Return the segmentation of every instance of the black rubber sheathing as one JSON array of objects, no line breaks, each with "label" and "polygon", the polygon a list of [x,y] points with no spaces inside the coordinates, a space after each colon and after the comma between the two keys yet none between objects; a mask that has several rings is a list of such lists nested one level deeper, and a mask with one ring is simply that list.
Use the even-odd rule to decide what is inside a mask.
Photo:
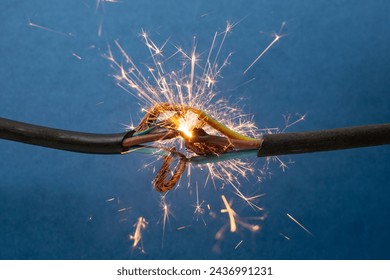
[{"label": "black rubber sheathing", "polygon": [[83,153],[102,154],[120,154],[126,151],[122,146],[122,142],[124,138],[131,137],[134,131],[111,134],[99,134],[78,132],[51,128],[15,121],[3,118],[0,118],[0,138],[30,144],[63,150]]},{"label": "black rubber sheathing", "polygon": [[385,124],[379,124],[341,128],[336,129],[315,131],[291,133],[269,134],[263,136],[263,141],[261,149],[259,149],[258,154],[259,157],[282,155],[291,154],[307,153],[355,148],[373,146],[390,144],[390,123]]}]

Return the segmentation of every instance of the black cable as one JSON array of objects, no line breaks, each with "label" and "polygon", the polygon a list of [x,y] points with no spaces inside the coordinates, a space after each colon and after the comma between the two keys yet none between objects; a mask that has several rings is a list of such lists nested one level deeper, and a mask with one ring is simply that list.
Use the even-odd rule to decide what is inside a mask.
[{"label": "black cable", "polygon": [[292,154],[317,152],[364,147],[390,144],[390,124],[376,124],[374,125],[358,126],[326,130],[292,133],[270,134],[263,136],[263,142],[261,147],[258,152],[258,157]]},{"label": "black cable", "polygon": [[[262,145],[258,152],[259,157],[290,154],[306,153],[344,149],[381,145],[390,144],[390,124],[378,124],[374,125],[360,126],[318,131],[292,133],[270,134],[264,135]],[[85,153],[104,154],[120,154],[134,147],[122,147],[123,140],[133,135],[134,131],[111,134],[98,134],[77,132],[50,128],[25,123],[6,119],[0,117],[0,138],[20,142],[63,150]]]},{"label": "black cable", "polygon": [[63,150],[85,153],[104,154],[119,154],[129,149],[127,148],[123,148],[122,143],[123,139],[131,136],[133,132],[132,131],[113,134],[98,134],[77,132],[57,129],[34,125],[2,118],[0,118],[0,138],[20,142],[47,147]]}]

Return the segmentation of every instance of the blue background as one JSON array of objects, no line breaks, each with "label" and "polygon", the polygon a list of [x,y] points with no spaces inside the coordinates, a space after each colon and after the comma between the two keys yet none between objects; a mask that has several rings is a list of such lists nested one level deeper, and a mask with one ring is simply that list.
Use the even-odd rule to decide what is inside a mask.
[{"label": "blue background", "polygon": [[[389,122],[390,118],[390,5],[388,1],[200,1],[123,1],[119,3],[105,3],[96,10],[96,0],[77,1],[15,1],[3,0],[0,9],[0,112],[2,117],[53,127],[88,132],[120,132],[131,119],[136,123],[141,115],[138,101],[115,85],[109,63],[103,56],[115,39],[119,39],[139,65],[148,60],[148,54],[138,35],[142,27],[161,45],[167,37],[189,50],[196,35],[199,50],[208,50],[215,31],[223,31],[227,20],[234,22],[242,20],[228,37],[223,53],[235,52],[218,85],[220,95],[231,99],[245,97],[245,111],[254,115],[254,120],[259,127],[283,127],[283,113],[307,113],[307,120],[293,127],[288,131],[300,131]],[[284,157],[295,162],[283,173],[276,164],[271,165],[272,178],[259,185],[253,177],[243,183],[243,187],[267,194],[259,201],[267,215],[260,232],[254,235],[244,230],[236,234],[227,233],[220,245],[220,254],[214,251],[214,235],[228,219],[220,213],[215,220],[205,216],[207,226],[193,217],[194,193],[182,188],[166,197],[173,214],[166,228],[163,247],[159,196],[151,187],[152,168],[142,169],[143,164],[151,161],[142,155],[112,156],[76,154],[0,140],[0,259],[226,259],[390,259],[390,253],[390,203],[389,146]],[[128,236],[134,231],[133,225],[139,216],[145,217],[149,223],[144,235],[144,253],[132,249]],[[272,39],[271,35],[285,20],[286,26],[283,31],[287,35],[244,76],[243,71]],[[221,192],[209,186],[200,188],[200,200],[222,209]],[[231,192],[224,191],[241,216],[254,216],[253,212],[237,200]],[[285,213],[290,213],[307,227],[315,236],[307,234],[287,217]],[[29,21],[65,33],[60,34],[29,26]],[[98,36],[99,23],[103,25],[102,36]],[[182,225],[192,225],[184,230],[176,230]],[[258,160],[256,167],[261,168],[264,160]],[[117,212],[121,207],[130,207],[125,212]],[[238,248],[233,249],[241,239],[245,240]],[[290,241],[283,238],[280,233],[290,236]],[[240,86],[255,76],[255,81]],[[112,197],[116,199],[112,202],[105,201]],[[72,53],[83,58],[79,61]]]}]

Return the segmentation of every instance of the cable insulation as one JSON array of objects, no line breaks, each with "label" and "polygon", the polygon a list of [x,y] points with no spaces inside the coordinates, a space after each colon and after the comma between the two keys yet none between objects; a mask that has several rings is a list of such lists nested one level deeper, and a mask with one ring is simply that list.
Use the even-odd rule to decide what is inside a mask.
[{"label": "cable insulation", "polygon": [[341,128],[336,129],[315,131],[291,133],[271,134],[264,135],[262,146],[257,153],[258,157],[292,154],[307,153],[364,147],[390,144],[390,123],[385,124],[379,124],[360,126]]},{"label": "cable insulation", "polygon": [[[355,148],[382,145],[390,144],[390,123],[385,124],[380,124],[315,131],[291,133],[271,134],[263,135],[261,147],[257,153],[258,157],[326,151]],[[57,149],[84,153],[103,154],[121,154],[127,151],[142,148],[137,141],[133,142],[138,145],[132,145],[128,147],[123,144],[129,142],[135,131],[133,131],[111,134],[103,134],[85,133],[51,128],[0,118],[0,138],[30,144]],[[134,137],[135,138],[148,138],[147,134]]]},{"label": "cable insulation", "polygon": [[11,120],[3,118],[0,118],[0,138],[30,144],[57,149],[84,153],[103,154],[120,154],[128,150],[128,148],[123,148],[122,143],[123,139],[131,136],[133,132],[125,132],[113,134],[102,134],[86,133],[50,128]]}]

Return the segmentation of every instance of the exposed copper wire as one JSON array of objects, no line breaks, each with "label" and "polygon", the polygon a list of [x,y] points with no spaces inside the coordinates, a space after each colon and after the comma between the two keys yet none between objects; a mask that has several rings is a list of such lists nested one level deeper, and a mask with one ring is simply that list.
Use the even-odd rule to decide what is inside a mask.
[{"label": "exposed copper wire", "polygon": [[[154,181],[154,185],[155,189],[159,192],[166,192],[172,189],[177,183],[181,177],[184,171],[185,171],[186,165],[188,161],[186,157],[180,153],[176,152],[174,147],[167,156],[164,156],[163,163],[159,171],[156,176]],[[174,167],[173,174],[169,180],[168,178],[169,174],[171,171],[171,165],[174,158],[173,153],[179,156],[179,160],[178,164],[175,169]]]},{"label": "exposed copper wire", "polygon": [[[211,117],[204,112],[198,109],[184,105],[178,104],[160,103],[149,109],[135,130],[139,135],[124,139],[122,145],[126,148],[150,142],[171,139],[180,136],[183,138],[186,148],[192,152],[200,156],[218,156],[233,150],[245,150],[260,149],[263,140],[248,137],[231,130],[221,123]],[[177,152],[175,148],[170,149],[162,148],[168,152],[163,158],[163,163],[154,180],[154,186],[157,191],[162,192],[168,191],[176,185],[184,171],[186,167],[188,160],[183,154]],[[179,131],[176,123],[177,119],[184,116],[189,110],[197,115],[199,123],[190,131],[191,137]],[[206,124],[218,131],[222,136],[208,134],[203,128]],[[163,120],[159,119],[160,115],[167,112],[174,113]],[[171,171],[171,166],[174,158],[180,159],[175,168]],[[169,179],[169,173],[173,174]]]},{"label": "exposed copper wire", "polygon": [[[185,144],[187,148],[194,151],[197,155],[219,154],[227,152],[233,149],[247,150],[248,149],[259,149],[262,143],[262,139],[248,140],[233,139],[221,136],[212,135],[208,134],[202,129],[193,129],[193,137],[186,139],[185,137]],[[198,149],[201,145],[206,151],[209,148],[215,149],[218,152],[214,153],[202,152]],[[197,149],[192,148],[197,147]]]},{"label": "exposed copper wire", "polygon": [[[203,111],[196,108],[181,104],[160,103],[155,105],[149,109],[140,123],[135,130],[138,131],[143,130],[148,128],[157,121],[161,113],[166,112],[175,112],[179,115],[185,115],[186,111],[191,111],[197,115],[200,122],[207,124],[227,137],[231,139],[250,140],[257,140],[257,139],[243,135],[230,129],[223,124],[213,118],[209,115]],[[167,125],[170,126],[170,124]]]}]

